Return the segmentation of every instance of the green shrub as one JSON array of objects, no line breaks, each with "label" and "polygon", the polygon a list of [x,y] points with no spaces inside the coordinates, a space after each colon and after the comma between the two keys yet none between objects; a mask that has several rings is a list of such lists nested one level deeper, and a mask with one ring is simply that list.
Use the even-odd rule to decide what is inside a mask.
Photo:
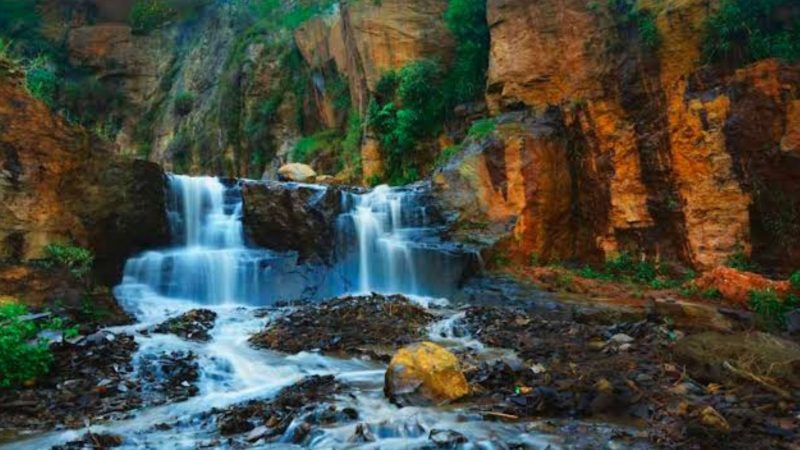
[{"label": "green shrub", "polygon": [[40,328],[35,321],[25,320],[28,310],[24,306],[16,304],[7,304],[0,306],[0,388],[6,388],[15,387],[38,378],[48,373],[53,361],[53,356],[46,342],[37,338]]},{"label": "green shrub", "polygon": [[486,2],[471,0],[450,0],[444,18],[446,24],[456,39],[456,58],[448,74],[447,91],[447,101],[450,106],[479,98],[484,94],[489,58],[490,35],[486,17]]},{"label": "green shrub", "polygon": [[340,146],[341,137],[336,130],[325,130],[312,135],[301,138],[296,144],[291,153],[292,161],[303,163],[311,163],[320,153],[327,152],[333,152]]},{"label": "green shrub", "polygon": [[751,261],[749,256],[745,252],[743,246],[738,246],[735,250],[726,260],[725,265],[731,268],[742,271],[751,271],[755,270],[755,266]]},{"label": "green shrub", "polygon": [[134,32],[139,33],[149,33],[172,19],[176,15],[176,11],[170,7],[166,0],[137,0],[132,7],[129,18],[129,22]]},{"label": "green shrub", "polygon": [[770,289],[764,290],[755,290],[749,292],[749,303],[756,315],[757,326],[767,330],[775,330],[784,328],[786,323],[786,314],[799,306],[800,302],[796,296],[790,294],[783,302],[775,291],[776,290]]},{"label": "green shrub", "polygon": [[789,277],[789,281],[793,289],[798,290],[800,290],[800,271],[796,271]]},{"label": "green shrub", "polygon": [[39,26],[40,18],[37,11],[37,0],[2,0],[0,3],[0,34],[10,37],[20,37],[29,36],[32,30]]},{"label": "green shrub", "polygon": [[376,98],[369,104],[368,123],[378,137],[386,164],[387,176],[390,184],[405,184],[418,180],[418,175],[415,160],[418,145],[423,139],[435,137],[441,130],[444,114],[444,99],[442,93],[443,74],[439,64],[431,60],[419,60],[407,64],[398,71],[385,73],[379,81],[376,88]]},{"label": "green shrub", "polygon": [[[734,66],[742,65],[760,59],[775,57],[790,61],[800,60],[800,11],[796,7],[796,0],[723,0],[718,12],[709,18],[705,25],[703,51],[706,62],[725,62]],[[776,14],[780,8],[783,14]]]},{"label": "green shrub", "polygon": [[348,116],[347,132],[341,144],[341,149],[337,163],[337,171],[341,171],[346,169],[350,169],[352,177],[356,179],[361,178],[362,172],[361,149],[362,134],[363,122],[357,110],[353,107]]},{"label": "green shrub", "polygon": [[319,15],[330,11],[338,2],[338,0],[306,0],[299,2],[287,2],[279,0],[259,0],[252,3],[253,9],[255,16],[274,25],[291,30],[296,29],[307,21]]},{"label": "green shrub", "polygon": [[587,266],[579,270],[578,274],[584,278],[597,279],[608,281],[628,281],[652,284],[654,288],[663,288],[669,285],[663,280],[659,280],[659,270],[655,265],[646,260],[637,260],[627,253],[622,253],[617,256],[607,260],[601,270],[597,270]]},{"label": "green shrub", "polygon": [[449,146],[443,149],[437,157],[436,166],[440,167],[445,165],[449,161],[463,149],[463,145],[452,145],[454,146]]},{"label": "green shrub", "polygon": [[81,278],[87,275],[92,269],[94,261],[94,257],[90,251],[81,247],[71,245],[53,244],[49,244],[44,249],[46,261],[53,266],[58,266],[66,268],[75,276]]},{"label": "green shrub", "polygon": [[175,113],[179,116],[185,116],[189,114],[194,107],[195,101],[195,96],[193,93],[184,91],[177,94],[174,101],[174,109]]},{"label": "green shrub", "polygon": [[481,139],[486,137],[493,133],[496,129],[496,124],[494,120],[490,119],[482,119],[474,122],[471,126],[468,132],[469,136],[477,139]]},{"label": "green shrub", "polygon": [[655,18],[651,12],[638,6],[636,0],[608,0],[609,8],[612,13],[618,28],[634,30],[638,36],[641,43],[644,48],[651,51],[657,49],[661,42],[661,37],[658,30]]},{"label": "green shrub", "polygon": [[39,56],[26,65],[25,74],[26,88],[33,97],[38,99],[51,107],[55,104],[56,97],[59,81],[53,64],[45,56]]}]

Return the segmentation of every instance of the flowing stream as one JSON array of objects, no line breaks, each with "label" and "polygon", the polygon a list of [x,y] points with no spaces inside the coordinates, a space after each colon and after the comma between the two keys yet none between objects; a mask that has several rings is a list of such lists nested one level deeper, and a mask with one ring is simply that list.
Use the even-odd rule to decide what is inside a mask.
[{"label": "flowing stream", "polygon": [[[323,428],[311,437],[309,448],[430,448],[429,433],[433,428],[459,431],[471,440],[465,448],[509,448],[512,443],[525,448],[558,448],[551,436],[530,431],[527,425],[484,421],[479,415],[456,409],[396,407],[383,398],[384,364],[356,359],[339,359],[308,351],[293,355],[253,349],[246,343],[249,336],[258,331],[275,315],[285,314],[287,308],[263,308],[293,291],[283,287],[294,274],[289,268],[293,256],[249,247],[242,230],[242,199],[237,185],[226,185],[215,178],[170,177],[169,213],[175,244],[172,248],[147,252],[128,261],[123,283],[114,291],[126,309],[137,316],[139,323],[110,331],[132,333],[140,346],[134,358],[136,370],[142,370],[143,362],[167,352],[193,352],[196,356],[200,374],[197,395],[183,402],[147,407],[122,420],[91,426],[93,432],[110,432],[125,436],[125,449],[169,449],[228,448],[227,441],[219,439],[210,411],[253,399],[266,399],[311,374],[332,374],[350,386],[350,395],[340,395],[336,400],[337,408],[352,407],[359,413],[358,421]],[[453,346],[482,347],[477,341],[452,332],[459,315],[454,311],[447,312],[447,300],[429,296],[453,290],[464,264],[453,251],[439,248],[424,207],[416,198],[419,192],[381,187],[368,194],[343,196],[348,212],[340,217],[337,225],[342,254],[340,264],[332,270],[340,280],[330,286],[344,286],[354,292],[402,292],[427,306],[436,307],[442,319],[431,327],[431,338]],[[208,343],[189,342],[172,335],[143,333],[146,328],[193,308],[209,308],[219,314]],[[80,437],[86,429],[50,433],[6,447],[17,449],[42,449]],[[378,440],[358,445],[350,442],[358,423],[364,423]],[[277,443],[260,445],[253,448],[290,448],[294,424]],[[156,425],[170,423],[169,430]]]}]

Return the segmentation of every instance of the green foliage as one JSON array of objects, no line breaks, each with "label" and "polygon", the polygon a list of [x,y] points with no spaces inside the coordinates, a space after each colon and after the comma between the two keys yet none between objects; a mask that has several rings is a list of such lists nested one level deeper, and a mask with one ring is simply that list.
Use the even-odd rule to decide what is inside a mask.
[{"label": "green foliage", "polygon": [[641,283],[656,283],[657,286],[664,287],[658,283],[659,270],[655,265],[646,260],[637,260],[627,253],[622,253],[617,256],[606,261],[602,269],[598,270],[586,266],[577,273],[584,278],[597,279],[608,281],[629,281]]},{"label": "green foliage", "polygon": [[82,278],[88,274],[92,269],[94,261],[94,257],[89,250],[78,246],[58,244],[49,244],[44,249],[46,261],[51,265],[67,268],[71,273],[77,277]]},{"label": "green foliage", "polygon": [[742,65],[760,59],[775,57],[788,61],[800,60],[800,11],[796,6],[796,0],[723,0],[719,11],[706,21],[703,51],[706,62],[725,62],[734,66]]},{"label": "green foliage", "polygon": [[184,173],[188,173],[191,169],[193,163],[194,157],[192,148],[193,144],[186,134],[182,132],[178,132],[170,142],[167,149],[167,153],[173,163],[172,171],[179,174]]},{"label": "green foliage", "polygon": [[245,134],[247,145],[251,152],[250,159],[250,175],[255,178],[260,177],[268,161],[273,155],[275,150],[272,136],[270,132],[270,125],[274,123],[279,108],[283,100],[282,93],[275,93],[265,100],[258,104],[253,113],[249,115],[248,119],[245,125]]},{"label": "green foliage", "polygon": [[468,134],[471,138],[482,139],[488,136],[493,133],[496,129],[496,124],[494,120],[490,119],[481,119],[474,122],[469,129]]},{"label": "green foliage", "polygon": [[419,60],[407,64],[397,72],[389,72],[379,80],[376,90],[376,98],[369,104],[368,123],[379,139],[386,163],[387,176],[390,183],[396,185],[406,184],[418,180],[418,172],[415,166],[415,158],[418,145],[423,139],[434,137],[440,132],[444,115],[444,99],[442,93],[443,74],[439,63],[429,60]]},{"label": "green foliage", "polygon": [[617,27],[624,29],[634,29],[644,48],[651,51],[657,49],[661,42],[661,37],[658,31],[655,18],[651,12],[638,6],[636,0],[608,0],[609,8],[613,14]]},{"label": "green foliage", "polygon": [[26,307],[13,303],[0,306],[0,388],[11,388],[36,379],[48,373],[53,361],[53,357],[46,342],[36,337],[41,329],[37,323],[24,317],[29,313]]},{"label": "green foliage", "polygon": [[328,96],[333,99],[333,104],[336,109],[342,111],[350,110],[351,104],[351,99],[348,81],[337,73],[331,80],[327,80],[326,85],[326,92]]},{"label": "green foliage", "polygon": [[463,145],[455,145],[444,148],[441,152],[437,157],[435,165],[439,167],[443,166],[463,149]]},{"label": "green foliage", "polygon": [[773,288],[764,290],[754,290],[749,292],[749,303],[756,315],[757,324],[762,328],[768,330],[784,329],[786,322],[786,314],[799,306],[800,302],[796,296],[790,294],[783,302]]},{"label": "green foliage", "polygon": [[91,76],[84,76],[80,74],[64,82],[59,100],[59,106],[67,119],[91,129],[95,129],[99,126],[104,127],[106,133],[114,135],[121,126],[125,102],[124,94],[117,87],[102,82]]},{"label": "green foliage", "polygon": [[793,289],[798,290],[800,290],[800,271],[796,271],[789,277],[789,281]]},{"label": "green foliage", "polygon": [[297,142],[291,153],[292,161],[303,163],[310,163],[321,153],[332,153],[340,145],[341,137],[336,130],[324,130],[313,135],[304,137]]},{"label": "green foliage", "polygon": [[337,163],[337,171],[341,171],[346,169],[350,169],[352,178],[360,178],[362,172],[361,151],[360,153],[361,146],[363,122],[357,110],[352,108],[348,116],[347,132],[341,144],[341,149]]},{"label": "green foliage", "polygon": [[172,19],[176,14],[175,9],[171,8],[166,0],[137,0],[132,7],[129,18],[129,22],[134,32],[139,33],[148,33],[156,29]]},{"label": "green foliage", "polygon": [[339,3],[338,0],[304,0],[289,2],[278,0],[258,0],[252,4],[255,15],[260,18],[268,21],[274,25],[291,30],[294,30],[309,20],[317,16],[325,13],[331,11],[334,6]]},{"label": "green foliage", "polygon": [[742,271],[755,271],[755,266],[751,261],[749,255],[746,254],[743,247],[740,244],[735,250],[726,260],[725,265],[731,268]]},{"label": "green foliage", "polygon": [[22,37],[28,35],[39,26],[40,18],[37,11],[36,4],[37,0],[2,0],[0,3],[0,34],[9,37]]},{"label": "green foliage", "polygon": [[189,114],[194,107],[195,101],[195,95],[190,92],[183,91],[177,94],[174,101],[174,109],[175,113],[179,116],[185,116]]},{"label": "green foliage", "polygon": [[457,45],[456,52],[456,57],[448,75],[446,86],[448,91],[446,94],[449,106],[473,100],[482,96],[485,89],[489,57],[490,36],[486,16],[486,2],[471,0],[450,0],[444,16],[445,23],[455,37]]},{"label": "green foliage", "polygon": [[54,106],[58,88],[59,80],[56,74],[56,67],[44,56],[39,56],[26,65],[25,74],[26,88],[33,97],[39,99],[50,107]]}]

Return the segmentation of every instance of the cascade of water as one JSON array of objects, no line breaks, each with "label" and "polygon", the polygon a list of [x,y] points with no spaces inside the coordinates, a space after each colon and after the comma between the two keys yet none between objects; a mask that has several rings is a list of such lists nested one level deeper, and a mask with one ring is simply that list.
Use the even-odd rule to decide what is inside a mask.
[{"label": "cascade of water", "polygon": [[309,275],[297,269],[296,255],[246,247],[242,222],[242,198],[238,185],[225,186],[218,178],[177,176],[173,175],[170,179],[170,193],[168,205],[168,215],[173,235],[173,248],[147,252],[127,262],[123,284],[117,288],[118,296],[125,300],[134,300],[146,294],[173,299],[186,299],[205,304],[267,304],[278,299],[302,297],[307,288]]},{"label": "cascade of water", "polygon": [[430,296],[447,296],[455,289],[470,259],[464,251],[442,241],[438,237],[440,230],[430,219],[423,192],[417,188],[394,189],[387,186],[380,186],[365,194],[348,194],[347,212],[340,217],[337,223],[340,263],[344,277],[355,292],[362,294],[372,292]]}]

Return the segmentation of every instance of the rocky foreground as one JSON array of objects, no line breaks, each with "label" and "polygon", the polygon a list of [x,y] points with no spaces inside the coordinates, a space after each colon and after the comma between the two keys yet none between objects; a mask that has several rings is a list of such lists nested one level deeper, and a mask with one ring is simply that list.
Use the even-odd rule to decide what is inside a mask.
[{"label": "rocky foreground", "polygon": [[[725,441],[725,448],[794,448],[800,433],[800,344],[793,340],[754,331],[730,332],[683,330],[664,320],[620,321],[612,324],[581,314],[582,320],[530,314],[539,305],[514,303],[432,310],[401,296],[373,296],[340,298],[320,304],[301,303],[272,308],[265,328],[250,338],[251,345],[280,353],[317,352],[338,357],[372,360],[379,367],[387,367],[385,394],[397,408],[424,406],[458,410],[491,421],[528,425],[530,432],[563,435],[563,444],[592,449],[595,441],[571,441],[570,434],[590,431],[595,423],[610,423],[614,442],[637,448],[712,448]],[[198,367],[191,354],[172,352],[140,362],[137,372],[132,369],[132,358],[137,345],[133,336],[102,331],[55,345],[56,369],[36,386],[0,395],[0,421],[6,430],[73,428],[129,417],[142,407],[184,401],[197,394]],[[308,445],[319,430],[342,426],[353,426],[352,444],[375,442],[381,425],[360,421],[362,412],[337,399],[355,398],[359,388],[330,376],[309,376],[271,396],[205,412],[195,419],[215,431],[207,445],[242,447],[279,441]],[[201,345],[210,340],[217,315],[209,310],[192,310],[139,333],[174,333],[178,338]],[[59,448],[108,448],[125,443],[125,436],[90,433]],[[469,440],[461,433],[445,429],[423,429],[432,447],[455,448]],[[165,431],[180,424],[163,423],[158,428]]]}]

